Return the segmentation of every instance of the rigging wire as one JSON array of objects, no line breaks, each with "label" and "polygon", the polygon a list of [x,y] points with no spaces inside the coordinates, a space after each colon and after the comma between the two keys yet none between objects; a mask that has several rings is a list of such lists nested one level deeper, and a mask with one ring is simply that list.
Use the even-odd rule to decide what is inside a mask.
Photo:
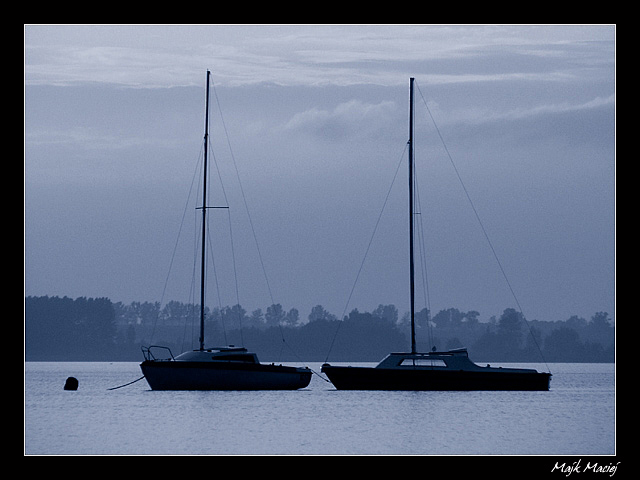
[{"label": "rigging wire", "polygon": [[425,245],[426,241],[423,224],[422,209],[418,185],[418,177],[414,162],[414,182],[415,202],[419,210],[416,214],[420,220],[415,220],[418,226],[417,231],[421,270],[422,278],[423,292],[426,309],[426,323],[428,336],[430,345],[434,347],[434,342],[431,321],[431,309],[430,294],[428,284],[428,274],[426,249]]},{"label": "rigging wire", "polygon": [[[218,301],[218,307],[221,313],[222,309],[222,302],[221,298],[219,281],[216,267],[213,243],[212,239],[212,235],[209,227],[209,217],[207,217],[207,230],[209,233],[207,234],[209,247],[208,254],[211,258],[211,263],[213,271],[213,275],[216,289],[216,293]],[[226,344],[228,343],[227,338],[226,326],[223,318],[221,315],[221,320],[223,332],[224,339]]]},{"label": "rigging wire", "polygon": [[378,216],[372,233],[356,276],[349,294],[341,317],[333,337],[325,360],[325,364],[327,361],[337,336],[339,330],[349,305],[350,301],[363,268],[369,251],[380,222],[381,218],[387,203],[394,183],[408,147],[408,143],[406,143],[403,151],[397,166],[385,198],[380,212]]},{"label": "rigging wire", "polygon": [[[175,258],[186,215],[193,188],[196,181],[199,164],[199,159],[196,164],[192,178],[180,223],[173,249],[168,269],[163,288],[160,299],[159,306],[163,304],[171,272]],[[153,324],[150,339],[153,339],[160,311],[159,307]],[[202,146],[201,148],[198,157],[202,157]]]},{"label": "rigging wire", "polygon": [[[191,349],[194,349],[194,338],[196,338],[197,320],[197,312],[195,307],[197,304],[196,296],[197,292],[197,269],[199,249],[202,245],[198,240],[201,236],[201,230],[202,226],[199,220],[199,215],[197,209],[193,209],[193,225],[194,229],[193,236],[193,245],[192,249],[193,253],[193,259],[191,277],[191,281],[188,299],[191,307]],[[199,185],[202,177],[198,176],[198,193],[200,190]],[[203,157],[201,155],[198,162],[202,161]]]},{"label": "rigging wire", "polygon": [[[253,220],[249,208],[245,192],[243,187],[234,153],[232,148],[230,138],[223,115],[216,87],[214,82],[212,82],[213,91],[224,132],[239,186],[241,195],[245,209],[248,218],[263,274],[271,302],[271,305],[275,305],[275,301],[260,248]],[[287,346],[292,353],[297,356],[297,354],[285,339],[282,327],[279,321],[278,325],[283,347]]]},{"label": "rigging wire", "polygon": [[[221,309],[222,304],[219,284],[215,262],[215,256],[211,252],[215,251],[213,247],[212,235],[209,226],[209,220],[207,226],[209,246],[209,251],[211,255],[211,259],[214,276],[217,297],[218,299],[218,305]],[[220,180],[221,188],[224,194],[225,198],[225,202],[228,206],[228,202],[226,200],[226,193],[224,193],[224,187],[221,179],[217,161],[215,155],[211,146],[212,142],[208,142],[210,152]],[[226,342],[226,329],[225,331],[225,344]],[[208,220],[211,217],[207,217]]]},{"label": "rigging wire", "polygon": [[[195,297],[196,291],[197,266],[201,244],[198,240],[201,236],[202,229],[203,227],[199,221],[198,206],[194,210],[193,260],[192,273],[189,295],[189,304],[191,308],[188,315],[191,319],[191,347],[193,350],[193,342],[195,335],[195,319],[196,308],[195,310],[196,301]],[[212,243],[212,235],[209,233],[207,239],[209,247],[208,254],[212,265],[214,280],[217,292],[218,304],[221,310],[221,298],[215,258],[211,252],[214,251]],[[196,173],[203,168],[203,156],[201,149],[196,168]],[[221,319],[223,334],[226,344],[227,338],[227,332],[223,316]],[[186,321],[183,333],[183,351],[187,332],[187,323]],[[196,192],[200,191],[200,183],[202,179],[198,174],[198,183]],[[210,232],[209,227],[209,216],[207,216],[207,222],[206,227],[208,232]],[[198,200],[199,193],[197,193],[195,201],[197,206]],[[205,276],[205,284],[208,285],[208,276]],[[211,195],[209,191],[208,196]]]},{"label": "rigging wire", "polygon": [[213,90],[220,115],[221,122],[225,135],[239,185],[241,194],[253,235],[266,284],[273,305],[275,303],[274,299],[264,264],[255,229],[246,198],[246,197],[233,151],[231,146],[230,139],[224,119],[216,88],[214,83],[212,83]]},{"label": "rigging wire", "polygon": [[[239,293],[239,287],[234,243],[233,236],[233,231],[231,217],[231,210],[219,167],[213,148],[213,142],[209,142],[209,147],[214,163],[220,184],[226,206],[218,208],[223,208],[227,210],[227,214],[229,230],[231,253],[234,278],[236,301],[236,305],[240,306]],[[244,342],[241,313],[238,307],[238,318],[241,341],[241,345],[244,346]],[[220,297],[219,298],[220,308],[222,308]],[[219,294],[219,288],[216,282],[216,286],[218,289],[218,296]],[[210,252],[215,251],[211,247]],[[211,235],[208,236],[211,242]],[[225,343],[226,341],[226,331],[225,333]]]},{"label": "rigging wire", "polygon": [[537,341],[530,325],[525,316],[519,301],[502,265],[477,210],[465,185],[439,129],[417,82],[416,86],[439,138],[442,144],[446,154],[451,164],[465,194],[475,216],[480,226],[482,232],[491,250],[504,279],[527,326],[534,342],[539,351],[548,370],[550,370],[542,353],[542,351]]}]

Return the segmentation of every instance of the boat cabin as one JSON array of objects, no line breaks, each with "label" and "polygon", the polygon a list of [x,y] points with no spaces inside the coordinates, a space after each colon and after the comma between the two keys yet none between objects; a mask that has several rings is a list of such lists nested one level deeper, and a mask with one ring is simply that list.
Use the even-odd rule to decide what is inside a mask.
[{"label": "boat cabin", "polygon": [[466,348],[459,348],[446,351],[435,351],[427,353],[391,353],[378,364],[375,368],[396,369],[442,369],[460,371],[476,371],[480,372],[493,371],[518,371],[523,372],[534,371],[529,369],[520,369],[496,367],[492,367],[488,365],[484,367],[478,365],[469,359],[468,353]]},{"label": "boat cabin", "polygon": [[418,367],[427,368],[443,368],[459,370],[472,370],[477,368],[481,368],[471,361],[468,357],[468,353],[466,347],[442,352],[437,351],[425,353],[392,353],[388,355],[378,364],[376,368],[414,368]]},{"label": "boat cabin", "polygon": [[182,353],[175,358],[175,361],[220,362],[237,362],[259,364],[258,358],[255,353],[248,352],[246,348],[242,347],[236,347],[232,345],[231,346],[219,347],[215,347],[202,350],[195,350]]}]

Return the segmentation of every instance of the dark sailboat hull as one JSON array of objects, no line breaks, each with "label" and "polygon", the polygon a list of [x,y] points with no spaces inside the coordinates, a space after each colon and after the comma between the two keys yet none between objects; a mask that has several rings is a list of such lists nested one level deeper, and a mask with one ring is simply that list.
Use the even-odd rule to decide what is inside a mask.
[{"label": "dark sailboat hull", "polygon": [[307,387],[310,383],[312,372],[307,368],[291,367],[278,365],[260,364],[248,364],[228,362],[191,362],[147,360],[139,364],[148,383],[152,390],[294,390]]},{"label": "dark sailboat hull", "polygon": [[323,365],[322,370],[338,390],[392,390],[415,391],[463,391],[486,390],[537,391],[548,391],[551,374],[533,371],[527,372],[512,372],[495,370],[486,372],[478,371],[461,371],[429,369],[395,369],[360,367],[350,367]]}]

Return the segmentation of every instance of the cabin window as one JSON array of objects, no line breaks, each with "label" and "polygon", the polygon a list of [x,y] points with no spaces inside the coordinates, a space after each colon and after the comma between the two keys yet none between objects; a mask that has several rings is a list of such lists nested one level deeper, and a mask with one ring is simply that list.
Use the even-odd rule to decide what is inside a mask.
[{"label": "cabin window", "polygon": [[407,359],[402,360],[401,366],[411,366],[442,367],[446,367],[446,363],[440,359],[421,358],[413,359]]},{"label": "cabin window", "polygon": [[213,360],[217,360],[232,361],[241,362],[254,363],[254,357],[251,355],[219,355],[212,357]]}]

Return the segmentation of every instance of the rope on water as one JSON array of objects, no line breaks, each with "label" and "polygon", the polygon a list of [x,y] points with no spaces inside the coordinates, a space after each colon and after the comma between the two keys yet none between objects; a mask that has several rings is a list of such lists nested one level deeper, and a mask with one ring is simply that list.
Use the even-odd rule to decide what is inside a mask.
[{"label": "rope on water", "polygon": [[139,381],[146,377],[144,376],[141,377],[131,382],[127,383],[126,384],[110,388],[107,390],[113,390],[117,389],[130,385]]}]

